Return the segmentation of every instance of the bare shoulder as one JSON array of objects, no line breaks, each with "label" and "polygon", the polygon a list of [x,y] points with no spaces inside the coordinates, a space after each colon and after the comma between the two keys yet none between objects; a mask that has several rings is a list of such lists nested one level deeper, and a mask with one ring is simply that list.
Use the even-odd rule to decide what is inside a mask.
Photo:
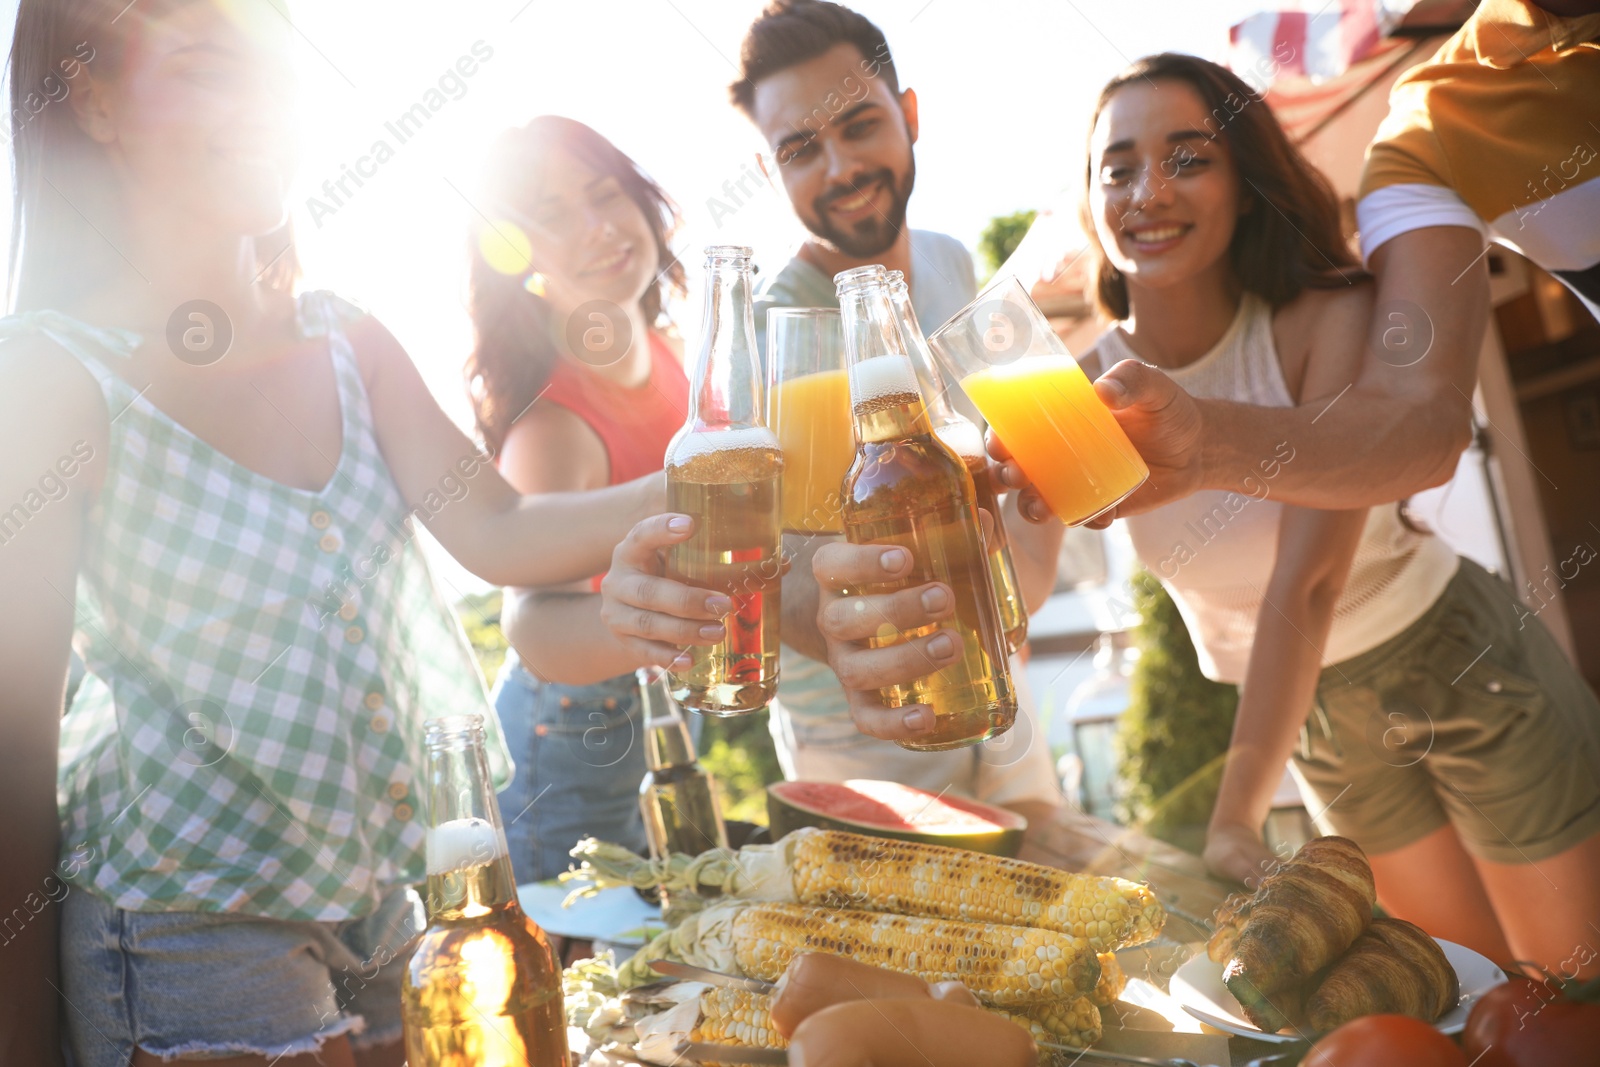
[{"label": "bare shoulder", "polygon": [[1367,333],[1371,318],[1375,287],[1369,279],[1331,288],[1306,288],[1293,300],[1276,311],[1273,320],[1273,335],[1286,382],[1292,394],[1302,401],[1314,359],[1318,381],[1341,377],[1353,380],[1361,365]]},{"label": "bare shoulder", "polygon": [[0,427],[0,437],[15,445],[20,429],[55,426],[78,434],[93,433],[103,442],[109,420],[100,386],[88,369],[53,341],[43,336],[23,336],[0,341]]},{"label": "bare shoulder", "polygon": [[109,433],[109,418],[99,385],[85,367],[53,341],[36,335],[0,341],[0,481],[7,485],[30,483],[61,462],[87,473],[96,490],[103,478],[104,464],[91,461],[105,454]]}]

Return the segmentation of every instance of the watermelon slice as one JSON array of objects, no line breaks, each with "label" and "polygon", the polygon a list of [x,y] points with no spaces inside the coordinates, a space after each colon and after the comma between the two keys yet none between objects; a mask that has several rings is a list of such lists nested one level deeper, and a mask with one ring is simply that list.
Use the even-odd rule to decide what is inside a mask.
[{"label": "watermelon slice", "polygon": [[842,782],[784,781],[767,786],[767,807],[771,835],[776,839],[802,826],[834,829],[893,839],[957,847],[1014,858],[1020,850],[1028,820],[1017,813],[971,800],[939,795],[895,782],[857,779]]}]

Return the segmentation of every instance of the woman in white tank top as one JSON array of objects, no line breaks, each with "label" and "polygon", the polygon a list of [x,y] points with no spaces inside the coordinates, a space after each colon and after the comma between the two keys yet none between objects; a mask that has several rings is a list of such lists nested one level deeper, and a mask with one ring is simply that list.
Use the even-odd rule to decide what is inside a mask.
[{"label": "woman in white tank top", "polygon": [[[1204,492],[1127,521],[1139,556],[1175,596],[1208,676],[1243,686],[1233,740],[1204,855],[1217,874],[1252,882],[1273,859],[1260,833],[1285,761],[1292,757],[1310,808],[1325,828],[1355,839],[1369,854],[1385,909],[1495,958],[1583,968],[1566,957],[1589,939],[1585,922],[1600,909],[1600,705],[1540,624],[1501,583],[1437,539],[1406,526],[1395,506],[1333,513],[1280,504],[1272,498],[1272,480],[1297,454],[1288,439],[1239,476],[1244,492]],[[1195,395],[1268,406],[1339,402],[1363,359],[1372,288],[1342,239],[1334,193],[1292,146],[1260,99],[1230,71],[1191,56],[1164,55],[1138,61],[1103,90],[1092,124],[1085,218],[1094,245],[1098,303],[1117,322],[1083,359],[1092,376],[1130,357],[1157,365]]]}]

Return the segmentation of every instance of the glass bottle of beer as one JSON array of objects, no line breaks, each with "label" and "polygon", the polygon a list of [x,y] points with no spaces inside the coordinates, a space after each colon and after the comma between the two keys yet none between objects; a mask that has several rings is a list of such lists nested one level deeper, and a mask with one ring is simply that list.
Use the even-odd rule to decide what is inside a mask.
[{"label": "glass bottle of beer", "polygon": [[668,510],[689,515],[697,521],[693,535],[667,552],[666,573],[677,581],[727,595],[732,601],[724,638],[714,646],[691,646],[689,666],[672,674],[672,697],[689,709],[711,715],[735,715],[760,709],[769,703],[777,691],[780,605],[780,475],[784,461],[777,438],[766,426],[754,336],[749,247],[711,246],[706,249],[706,288],[703,338],[692,381],[688,419],[666,450]]},{"label": "glass bottle of beer", "polygon": [[728,848],[725,826],[718,805],[711,776],[698,763],[694,740],[679,707],[671,698],[657,668],[646,668],[636,671],[643,704],[643,723],[647,772],[640,789],[643,819],[652,857],[659,858],[675,852],[693,856],[713,848]]},{"label": "glass bottle of beer", "polygon": [[982,430],[969,418],[957,410],[929,350],[912,305],[904,275],[899,271],[887,272],[891,299],[921,386],[936,435],[963,459],[974,479],[979,509],[988,511],[994,522],[988,542],[988,561],[1009,652],[1017,652],[1027,635],[1028,617],[1000,509],[999,497],[990,474]]},{"label": "glass bottle of beer", "polygon": [[[728,848],[726,829],[717,800],[712,776],[699,765],[694,740],[681,709],[671,697],[661,668],[642,668],[636,672],[643,706],[643,731],[647,771],[640,785],[640,805],[651,857],[661,859],[676,853],[694,857],[714,848]],[[668,893],[662,892],[659,897],[669,923],[673,921],[673,905]]]},{"label": "glass bottle of beer", "polygon": [[959,659],[911,684],[882,689],[886,706],[929,705],[937,718],[933,733],[900,745],[916,750],[941,750],[972,744],[1007,731],[1013,724],[1017,709],[1002,626],[977,511],[977,491],[966,462],[935,434],[920,384],[895,315],[883,267],[869,266],[843,272],[835,277],[843,317],[857,455],[843,485],[845,534],[852,544],[899,545],[911,553],[913,567],[905,578],[859,590],[865,593],[890,592],[938,580],[953,590],[954,614],[942,624],[902,633],[886,624],[871,642],[877,648],[944,629],[961,644]]},{"label": "glass bottle of beer", "polygon": [[561,979],[545,934],[520,908],[503,828],[488,776],[482,715],[463,715],[429,720],[426,725],[428,826],[426,840],[428,926],[408,964],[402,991],[405,1053],[410,1067],[567,1067],[568,1057]]}]

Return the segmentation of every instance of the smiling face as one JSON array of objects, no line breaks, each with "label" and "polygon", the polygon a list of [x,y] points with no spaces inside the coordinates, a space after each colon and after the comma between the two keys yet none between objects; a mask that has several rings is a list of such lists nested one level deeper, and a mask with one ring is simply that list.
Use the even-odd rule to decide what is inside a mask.
[{"label": "smiling face", "polygon": [[281,227],[287,216],[287,194],[296,164],[288,103],[296,90],[290,66],[290,26],[262,0],[224,5],[201,0],[145,20],[129,35],[121,68],[111,81],[96,81],[93,101],[75,100],[81,127],[105,147],[131,200],[180,213],[199,230],[241,236],[260,236]]},{"label": "smiling face", "polygon": [[915,175],[913,149],[917,131],[915,97],[907,90],[897,96],[881,77],[867,77],[861,50],[847,43],[763,78],[754,88],[752,116],[771,149],[788,196],[800,221],[820,242],[851,257],[867,261],[889,249],[901,234]]},{"label": "smiling face", "polygon": [[604,300],[626,309],[636,307],[659,270],[655,237],[644,211],[627,193],[617,177],[602,172],[566,149],[552,144],[531,169],[528,217],[531,267],[545,277],[544,296],[556,306],[568,312],[589,300]]},{"label": "smiling face", "polygon": [[1090,143],[1089,205],[1096,232],[1108,260],[1122,273],[1130,287],[1162,288],[1214,269],[1229,270],[1228,252],[1240,214],[1249,209],[1234,160],[1223,139],[1210,140],[1206,132],[1217,133],[1217,122],[1193,87],[1178,79],[1132,81],[1116,90],[1099,113]]}]

